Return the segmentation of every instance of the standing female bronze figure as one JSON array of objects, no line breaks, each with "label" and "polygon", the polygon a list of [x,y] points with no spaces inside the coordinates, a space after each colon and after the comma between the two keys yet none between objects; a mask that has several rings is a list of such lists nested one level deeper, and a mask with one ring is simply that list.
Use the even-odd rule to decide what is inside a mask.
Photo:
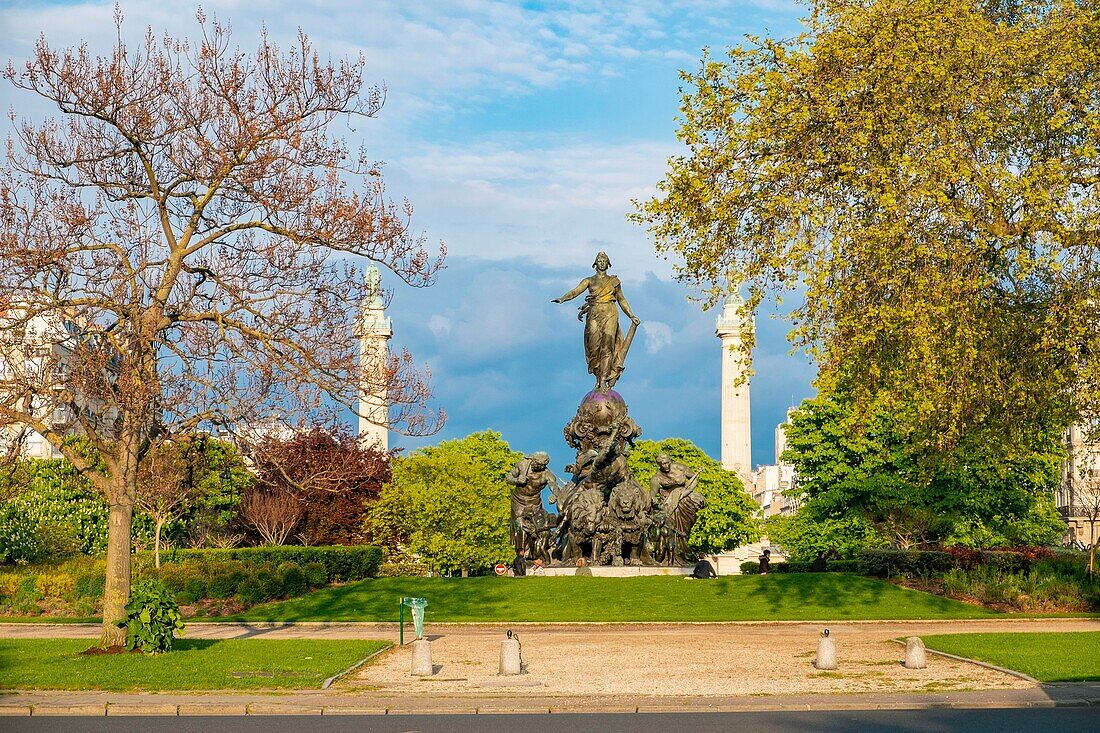
[{"label": "standing female bronze figure", "polygon": [[[596,273],[580,282],[577,287],[551,302],[562,303],[573,299],[588,290],[584,305],[579,309],[578,320],[585,319],[584,342],[588,371],[596,377],[596,390],[606,390],[612,388],[623,371],[626,354],[640,320],[633,313],[622,292],[619,277],[606,274],[611,264],[607,254],[601,251],[597,255],[593,264]],[[619,307],[632,323],[628,335],[624,339],[619,326]]]}]

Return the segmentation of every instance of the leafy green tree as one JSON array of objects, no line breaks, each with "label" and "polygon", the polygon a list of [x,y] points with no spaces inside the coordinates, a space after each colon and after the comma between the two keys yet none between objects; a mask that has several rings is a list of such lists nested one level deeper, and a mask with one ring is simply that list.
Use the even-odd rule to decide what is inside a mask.
[{"label": "leafy green tree", "polygon": [[795,465],[804,499],[798,514],[807,522],[823,522],[855,517],[872,527],[883,540],[901,548],[929,541],[983,547],[1017,544],[1052,544],[1065,530],[1053,509],[1053,492],[1057,488],[1062,451],[1058,432],[1034,435],[1026,449],[1005,452],[1002,446],[989,446],[966,437],[948,451],[925,453],[912,440],[911,413],[893,413],[878,405],[863,413],[856,411],[851,396],[839,392],[807,399],[793,415],[786,431],[788,448],[783,457]]},{"label": "leafy green tree", "polygon": [[[9,500],[0,504],[0,563],[56,561],[75,554],[102,555],[107,549],[109,508],[102,494],[64,458],[51,459],[24,459],[5,467],[3,481],[11,487]],[[153,539],[153,524],[142,516],[132,526],[132,541],[136,546],[148,545]]]},{"label": "leafy green tree", "polygon": [[747,493],[735,473],[722,469],[720,464],[688,440],[672,438],[658,442],[647,440],[637,441],[627,463],[637,479],[648,488],[649,481],[656,472],[656,455],[664,452],[673,460],[698,470],[698,490],[706,500],[706,505],[699,512],[689,540],[690,546],[698,551],[708,553],[720,552],[760,538],[760,526],[756,518],[759,507]]},{"label": "leafy green tree", "polygon": [[751,310],[766,293],[800,292],[805,302],[792,312],[794,340],[819,360],[825,386],[847,378],[859,405],[914,409],[911,439],[939,450],[968,438],[1021,451],[1033,434],[1046,434],[1096,410],[1100,399],[1100,365],[1093,347],[1100,308],[1100,280],[1096,276],[1100,223],[1100,105],[1100,5],[1076,0],[1021,0],[1017,2],[916,0],[813,0],[805,34],[786,40],[752,37],[722,58],[705,53],[698,71],[686,74],[679,136],[688,152],[672,159],[656,198],[640,204],[636,219],[648,225],[660,252],[681,257],[680,279],[708,287],[711,304],[737,283],[749,283]]},{"label": "leafy green tree", "polygon": [[787,552],[790,559],[798,561],[811,561],[819,555],[827,557],[850,557],[861,550],[881,547],[887,544],[871,523],[857,513],[835,518],[821,518],[813,516],[812,512],[801,509],[792,516],[772,516],[765,521],[765,528],[770,541],[780,546]]},{"label": "leafy green tree", "polygon": [[399,546],[422,557],[431,567],[444,571],[476,571],[513,558],[514,552],[509,537],[510,488],[503,479],[522,454],[511,450],[498,432],[485,431],[417,450],[392,462],[392,477],[368,512],[365,523],[365,532],[381,544],[392,549]]}]

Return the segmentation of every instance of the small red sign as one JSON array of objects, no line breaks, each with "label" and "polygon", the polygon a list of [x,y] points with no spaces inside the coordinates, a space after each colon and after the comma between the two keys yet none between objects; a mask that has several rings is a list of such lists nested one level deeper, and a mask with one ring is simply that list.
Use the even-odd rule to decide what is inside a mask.
[{"label": "small red sign", "polygon": [[499,563],[494,566],[494,568],[496,575],[501,576],[505,575],[507,571],[507,567],[501,563]]}]

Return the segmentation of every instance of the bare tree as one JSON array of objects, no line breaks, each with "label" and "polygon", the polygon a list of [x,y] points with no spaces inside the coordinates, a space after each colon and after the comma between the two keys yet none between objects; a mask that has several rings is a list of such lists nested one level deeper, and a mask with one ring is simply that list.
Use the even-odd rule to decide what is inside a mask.
[{"label": "bare tree", "polygon": [[245,493],[241,501],[240,510],[245,522],[259,533],[265,544],[272,545],[282,545],[301,521],[305,512],[305,505],[297,498],[286,492],[261,488],[254,488]]},{"label": "bare tree", "polygon": [[154,551],[155,567],[160,568],[160,553],[164,525],[181,515],[201,491],[200,482],[202,474],[208,470],[200,439],[161,443],[147,453],[139,465],[136,505],[155,521]]},{"label": "bare tree", "polygon": [[[391,428],[419,435],[437,430],[443,416],[426,406],[431,390],[407,353],[396,354],[369,374],[360,366],[356,329],[358,306],[369,293],[360,270],[364,259],[378,262],[414,286],[430,285],[441,262],[409,228],[410,207],[387,199],[379,164],[349,156],[347,146],[326,132],[335,119],[373,116],[382,108],[384,90],[363,85],[364,61],[322,62],[304,33],[285,51],[264,34],[251,55],[231,46],[229,28],[199,14],[195,43],[147,34],[137,49],[120,42],[108,56],[95,56],[86,46],[56,50],[43,39],[21,69],[9,63],[3,74],[9,82],[56,105],[62,119],[18,123],[0,174],[0,294],[0,349],[13,359],[0,380],[0,425],[25,425],[43,435],[104,493],[111,507],[101,643],[119,645],[130,586],[130,539],[140,462],[160,443],[203,426],[232,428],[268,419],[275,406],[288,422],[356,406],[360,387],[388,393]],[[103,461],[93,462],[64,443],[67,432],[84,433]]]},{"label": "bare tree", "polygon": [[1093,454],[1087,459],[1079,489],[1076,493],[1076,502],[1070,508],[1070,514],[1081,518],[1089,527],[1088,542],[1086,546],[1089,552],[1088,573],[1090,577],[1094,577],[1096,570],[1095,564],[1097,547],[1100,543],[1100,533],[1098,533],[1098,524],[1100,524],[1100,460]]}]

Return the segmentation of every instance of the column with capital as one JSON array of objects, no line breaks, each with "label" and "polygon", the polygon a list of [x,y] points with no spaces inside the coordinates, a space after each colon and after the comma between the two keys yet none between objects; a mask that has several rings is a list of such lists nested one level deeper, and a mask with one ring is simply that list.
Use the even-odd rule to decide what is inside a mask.
[{"label": "column with capital", "polygon": [[750,400],[749,382],[745,375],[751,364],[751,357],[741,351],[743,342],[754,332],[754,317],[741,313],[745,300],[735,291],[727,297],[721,313],[716,322],[716,334],[722,344],[721,415],[721,464],[724,469],[736,472],[746,487],[752,486]]},{"label": "column with capital", "polygon": [[366,271],[366,282],[371,293],[363,304],[361,317],[360,354],[361,373],[359,403],[359,441],[363,446],[378,445],[383,451],[388,450],[388,404],[385,374],[388,357],[388,342],[393,334],[391,319],[386,316],[381,290],[381,276],[377,267],[372,263]]}]

